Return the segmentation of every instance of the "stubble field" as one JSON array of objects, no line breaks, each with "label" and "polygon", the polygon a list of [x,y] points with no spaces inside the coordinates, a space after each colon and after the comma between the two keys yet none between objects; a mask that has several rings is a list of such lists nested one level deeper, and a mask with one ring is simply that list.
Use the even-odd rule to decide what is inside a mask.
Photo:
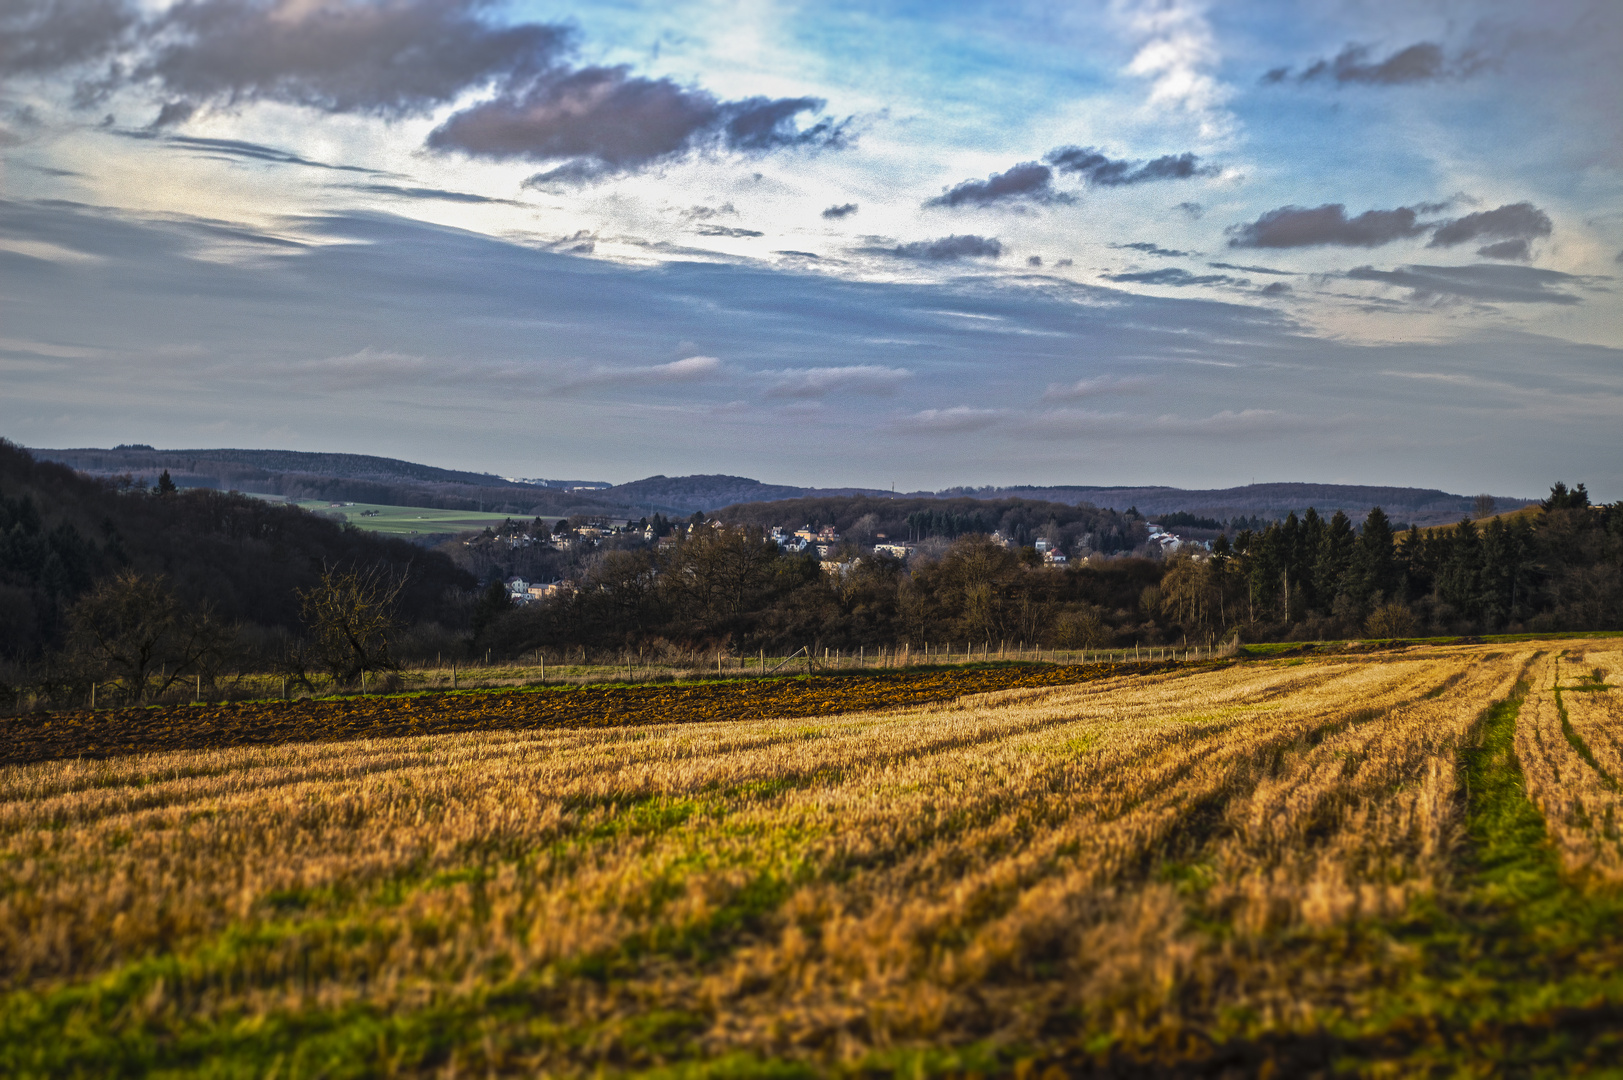
[{"label": "stubble field", "polygon": [[1604,1073],[1623,1052],[1623,849],[1619,849],[1623,652],[1536,642],[1183,668],[856,713],[592,728],[501,730],[45,761],[0,767],[0,1073],[22,1076],[179,1072],[245,1076],[946,1073],[1197,1075]]}]

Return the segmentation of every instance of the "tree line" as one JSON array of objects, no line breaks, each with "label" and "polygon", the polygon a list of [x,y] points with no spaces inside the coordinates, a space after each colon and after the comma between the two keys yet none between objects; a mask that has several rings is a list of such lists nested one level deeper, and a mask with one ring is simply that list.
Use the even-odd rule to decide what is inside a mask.
[{"label": "tree line", "polygon": [[672,548],[606,552],[590,563],[573,590],[547,602],[513,608],[498,588],[481,599],[475,630],[478,642],[500,654],[578,647],[612,650],[676,645],[745,653],[810,645],[845,649],[927,642],[1021,642],[1052,647],[1382,637],[1623,628],[1623,505],[1591,506],[1585,489],[1558,484],[1535,512],[1397,534],[1380,507],[1356,523],[1339,510],[1326,519],[1314,510],[1215,539],[1210,553],[1185,551],[1164,560],[1122,556],[1059,567],[1044,564],[1032,547],[999,544],[983,533],[963,534],[935,554],[904,562],[849,550],[828,560],[782,551],[754,525],[703,527]]},{"label": "tree line", "polygon": [[149,489],[93,479],[61,465],[36,461],[25,450],[0,439],[0,707],[26,686],[77,701],[93,679],[105,676],[151,693],[147,674],[211,681],[230,669],[325,669],[305,597],[350,573],[398,582],[388,601],[388,635],[397,654],[465,647],[477,580],[445,556],[273,502],[209,489],[178,490],[163,477]]},{"label": "tree line", "polygon": [[[280,671],[293,680],[325,677],[339,684],[429,657],[618,654],[630,649],[783,653],[802,646],[843,649],[1003,642],[1066,649],[1169,644],[1623,628],[1623,504],[1593,506],[1584,487],[1556,484],[1541,505],[1511,515],[1398,533],[1378,508],[1361,521],[1314,511],[1217,536],[1210,552],[1142,556],[1145,522],[1135,514],[1018,500],[940,505],[860,496],[744,506],[682,522],[656,518],[595,548],[512,544],[510,534],[547,532],[539,520],[431,551],[259,499],[211,490],[124,489],[45,462],[0,439],[0,700],[26,686],[76,702],[96,679],[114,679],[132,700],[158,693],[178,679],[213,680],[226,670]],[[514,607],[502,582],[516,558],[567,571],[574,586],[545,601]],[[850,539],[826,558],[779,548],[765,526],[787,522],[833,525]],[[1033,543],[1045,537],[1069,544],[1115,553],[1059,566],[1044,564]],[[933,532],[906,561],[871,551],[879,535],[904,536],[909,528]]]}]

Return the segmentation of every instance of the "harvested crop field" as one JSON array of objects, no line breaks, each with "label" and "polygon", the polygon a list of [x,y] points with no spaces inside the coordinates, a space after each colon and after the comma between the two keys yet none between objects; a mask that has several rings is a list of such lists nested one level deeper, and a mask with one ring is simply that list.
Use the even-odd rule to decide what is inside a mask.
[{"label": "harvested crop field", "polygon": [[1623,903],[1614,885],[1618,654],[1534,642],[1167,670],[833,715],[722,720],[676,715],[626,726],[488,730],[36,762],[0,770],[0,1073],[45,1076],[174,1071],[230,1075],[834,1074],[1203,1075],[1602,1073],[1623,1055]]},{"label": "harvested crop field", "polygon": [[466,732],[617,726],[813,716],[921,704],[992,691],[1072,684],[1120,673],[1162,670],[1161,662],[1081,665],[1010,664],[672,684],[575,686],[188,705],[115,710],[32,713],[0,720],[0,765],[79,756],[100,757],[143,752]]}]

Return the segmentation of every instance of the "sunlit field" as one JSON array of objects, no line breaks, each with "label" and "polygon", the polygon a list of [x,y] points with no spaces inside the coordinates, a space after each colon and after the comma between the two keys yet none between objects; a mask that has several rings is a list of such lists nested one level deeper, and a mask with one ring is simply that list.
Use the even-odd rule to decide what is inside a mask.
[{"label": "sunlit field", "polygon": [[1363,655],[1207,663],[845,714],[474,732],[46,761],[0,768],[0,1074],[58,1076],[167,1071],[249,1076],[946,1073],[1219,1075],[1581,1073],[1623,1058],[1623,806],[1623,651],[1616,641],[1407,648]]}]

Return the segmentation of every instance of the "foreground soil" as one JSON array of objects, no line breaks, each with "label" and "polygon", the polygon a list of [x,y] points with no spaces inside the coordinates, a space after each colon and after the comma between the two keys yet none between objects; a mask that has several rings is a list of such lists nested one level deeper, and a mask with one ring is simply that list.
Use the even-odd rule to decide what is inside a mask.
[{"label": "foreground soil", "polygon": [[72,757],[102,758],[136,753],[459,733],[808,717],[922,704],[993,691],[1066,685],[1123,673],[1159,670],[1166,664],[1067,665],[1008,664],[677,684],[576,686],[277,701],[230,702],[115,710],[36,713],[0,720],[0,765]]}]

